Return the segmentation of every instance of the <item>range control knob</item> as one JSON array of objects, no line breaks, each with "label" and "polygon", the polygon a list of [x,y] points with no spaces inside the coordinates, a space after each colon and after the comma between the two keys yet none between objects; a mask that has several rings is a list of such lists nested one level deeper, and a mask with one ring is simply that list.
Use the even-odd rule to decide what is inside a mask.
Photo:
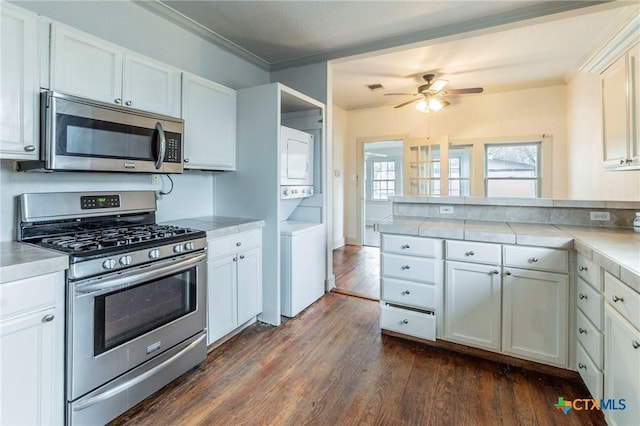
[{"label": "range control knob", "polygon": [[194,249],[194,245],[193,242],[188,242],[184,244],[184,249],[187,250],[192,250]]},{"label": "range control knob", "polygon": [[125,255],[127,256],[123,256],[119,259],[119,263],[123,266],[127,266],[130,265],[132,261],[132,257],[129,255]]},{"label": "range control knob", "polygon": [[157,249],[153,249],[148,252],[148,257],[151,259],[156,259],[160,257],[160,251]]},{"label": "range control knob", "polygon": [[182,245],[180,244],[178,244],[173,247],[173,251],[176,253],[180,253],[184,251],[184,249]]},{"label": "range control knob", "polygon": [[114,268],[116,264],[115,260],[113,259],[106,259],[102,264],[103,268],[109,270]]},{"label": "range control knob", "polygon": [[284,189],[283,194],[286,196],[290,194],[290,190],[288,189]]}]

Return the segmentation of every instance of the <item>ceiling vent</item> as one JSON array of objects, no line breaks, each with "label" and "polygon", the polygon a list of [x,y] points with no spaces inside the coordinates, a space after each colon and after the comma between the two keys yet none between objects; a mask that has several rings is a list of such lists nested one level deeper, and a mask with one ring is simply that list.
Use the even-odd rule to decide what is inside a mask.
[{"label": "ceiling vent", "polygon": [[383,85],[379,83],[375,83],[373,84],[367,84],[366,86],[369,90],[374,91],[380,90],[384,89]]}]

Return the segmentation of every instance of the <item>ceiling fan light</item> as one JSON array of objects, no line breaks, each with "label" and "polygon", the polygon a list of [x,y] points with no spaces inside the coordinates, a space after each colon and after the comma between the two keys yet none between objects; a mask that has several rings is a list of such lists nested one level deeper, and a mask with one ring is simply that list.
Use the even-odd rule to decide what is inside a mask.
[{"label": "ceiling fan light", "polygon": [[430,111],[427,104],[427,101],[423,99],[416,104],[416,109],[421,112],[426,113],[427,113]]},{"label": "ceiling fan light", "polygon": [[431,111],[437,111],[441,109],[444,106],[440,100],[436,98],[431,98],[430,97],[428,106]]}]

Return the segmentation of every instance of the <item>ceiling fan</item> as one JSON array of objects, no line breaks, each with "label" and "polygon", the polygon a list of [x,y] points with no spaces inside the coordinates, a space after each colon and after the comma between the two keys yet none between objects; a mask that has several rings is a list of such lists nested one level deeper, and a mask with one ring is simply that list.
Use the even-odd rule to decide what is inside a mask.
[{"label": "ceiling fan", "polygon": [[407,93],[388,93],[384,96],[394,96],[398,95],[407,96],[413,96],[416,98],[394,106],[394,108],[399,108],[418,101],[416,108],[423,112],[436,111],[451,104],[443,98],[447,96],[456,95],[478,93],[482,93],[484,89],[479,87],[475,88],[455,89],[443,90],[449,82],[443,79],[435,79],[435,74],[425,74],[423,77],[427,84],[420,85],[415,94]]}]

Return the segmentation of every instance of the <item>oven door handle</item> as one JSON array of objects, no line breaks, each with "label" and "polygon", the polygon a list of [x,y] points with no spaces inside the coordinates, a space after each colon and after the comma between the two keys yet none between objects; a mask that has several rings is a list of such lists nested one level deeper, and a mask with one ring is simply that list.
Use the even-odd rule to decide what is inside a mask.
[{"label": "oven door handle", "polygon": [[80,411],[116,395],[127,390],[150,377],[151,377],[172,363],[197,346],[202,340],[206,338],[206,334],[203,335],[175,354],[158,365],[128,381],[121,384],[107,391],[78,404],[72,409],[75,411]]},{"label": "oven door handle", "polygon": [[74,286],[74,292],[77,294],[99,294],[127,288],[141,283],[151,279],[173,274],[190,268],[206,259],[206,253],[202,253],[175,263],[172,262],[166,265],[149,269],[141,272],[137,269],[128,273],[120,275],[115,278],[96,281],[96,278],[89,279]]}]

